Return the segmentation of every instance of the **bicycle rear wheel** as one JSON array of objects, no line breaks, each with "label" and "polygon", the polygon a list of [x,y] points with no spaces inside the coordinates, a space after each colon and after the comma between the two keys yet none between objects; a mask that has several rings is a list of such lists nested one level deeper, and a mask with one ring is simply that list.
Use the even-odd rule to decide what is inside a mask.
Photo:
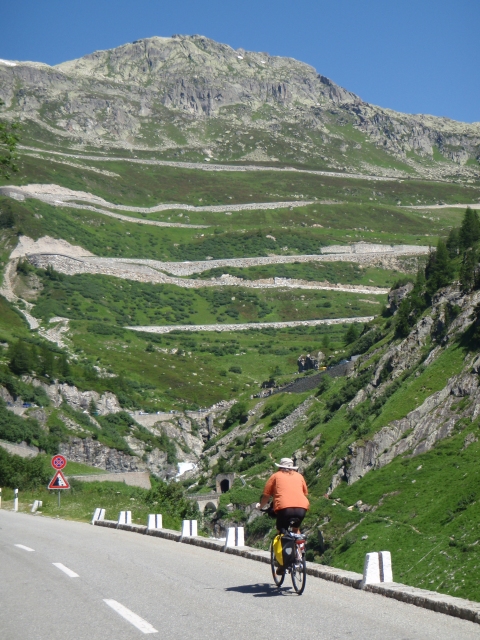
[{"label": "bicycle rear wheel", "polygon": [[291,568],[291,572],[292,582],[294,589],[298,595],[301,595],[304,591],[306,583],[306,564],[305,553],[300,553],[298,549],[297,550],[295,561]]},{"label": "bicycle rear wheel", "polygon": [[275,583],[278,588],[283,584],[285,577],[285,571],[281,575],[277,575],[276,572],[279,566],[276,560],[273,547],[273,541],[270,547],[271,563],[270,561],[271,566],[272,576]]}]

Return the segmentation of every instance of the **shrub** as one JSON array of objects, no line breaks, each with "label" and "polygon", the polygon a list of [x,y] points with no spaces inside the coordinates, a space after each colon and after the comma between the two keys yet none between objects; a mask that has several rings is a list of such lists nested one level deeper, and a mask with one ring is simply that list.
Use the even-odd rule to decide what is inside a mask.
[{"label": "shrub", "polygon": [[35,458],[22,458],[16,455],[12,455],[0,448],[0,483],[3,487],[18,488],[22,490],[44,486],[48,483],[51,474],[47,469],[44,456],[38,456]]},{"label": "shrub", "polygon": [[230,409],[227,415],[223,428],[227,429],[234,424],[238,422],[242,424],[248,421],[248,408],[245,402],[236,402]]}]

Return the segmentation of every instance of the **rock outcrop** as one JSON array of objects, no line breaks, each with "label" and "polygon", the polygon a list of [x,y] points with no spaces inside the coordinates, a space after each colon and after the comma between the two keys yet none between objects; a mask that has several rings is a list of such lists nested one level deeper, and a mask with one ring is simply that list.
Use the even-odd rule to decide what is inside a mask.
[{"label": "rock outcrop", "polygon": [[109,471],[114,472],[145,471],[148,466],[138,458],[109,447],[89,437],[84,439],[72,437],[68,443],[61,443],[59,446],[59,452],[67,457],[68,460],[86,464]]},{"label": "rock outcrop", "polygon": [[25,380],[29,382],[34,386],[43,388],[54,405],[57,409],[64,402],[76,410],[83,411],[88,411],[91,404],[93,402],[99,415],[105,415],[122,411],[122,409],[115,394],[108,392],[100,395],[97,391],[79,391],[77,387],[64,384],[56,383],[49,385],[33,378],[26,377]]},{"label": "rock outcrop", "polygon": [[[420,406],[409,412],[404,418],[391,422],[365,441],[355,442],[350,446],[348,456],[342,460],[339,469],[333,476],[329,493],[344,480],[351,485],[373,469],[378,469],[389,463],[396,457],[407,453],[414,456],[430,450],[436,442],[449,436],[454,432],[455,426],[462,419],[475,420],[480,414],[480,391],[478,375],[480,371],[480,358],[471,356],[460,373],[451,377],[443,388],[427,397]],[[465,295],[455,285],[441,290],[434,297],[430,313],[419,320],[409,335],[400,344],[391,346],[380,359],[373,373],[371,380],[347,406],[351,410],[369,397],[375,398],[382,394],[403,373],[419,364],[421,360],[427,365],[434,361],[441,351],[441,345],[434,346],[425,359],[425,348],[429,338],[435,338],[441,330],[443,346],[464,330],[472,323],[471,313],[480,300],[480,291]],[[445,319],[445,308],[446,304],[455,305],[460,313],[448,326]],[[468,434],[465,439],[465,448],[475,441],[475,434]]]},{"label": "rock outcrop", "polygon": [[265,433],[263,437],[265,443],[269,443],[272,441],[277,439],[292,430],[301,421],[306,419],[306,414],[313,401],[313,397],[309,397],[302,403],[290,414],[282,420],[274,427]]},{"label": "rock outcrop", "polygon": [[393,290],[389,292],[388,299],[388,305],[391,312],[394,313],[397,311],[402,300],[412,291],[413,287],[413,283],[410,282],[405,285]]}]

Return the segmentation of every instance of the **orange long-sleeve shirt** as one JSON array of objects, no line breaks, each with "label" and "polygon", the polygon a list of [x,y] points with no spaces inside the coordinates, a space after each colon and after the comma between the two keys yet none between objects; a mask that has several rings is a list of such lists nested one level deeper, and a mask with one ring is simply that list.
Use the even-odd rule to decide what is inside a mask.
[{"label": "orange long-sleeve shirt", "polygon": [[270,477],[265,486],[263,493],[264,495],[273,497],[273,508],[275,512],[281,509],[294,507],[308,509],[309,507],[309,502],[307,498],[308,492],[306,483],[302,475],[293,470],[284,471],[280,469]]}]

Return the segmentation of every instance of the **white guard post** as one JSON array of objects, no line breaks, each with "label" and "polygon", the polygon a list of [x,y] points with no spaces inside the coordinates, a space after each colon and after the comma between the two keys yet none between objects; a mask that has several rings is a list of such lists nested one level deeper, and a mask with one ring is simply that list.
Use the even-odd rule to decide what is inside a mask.
[{"label": "white guard post", "polygon": [[230,547],[237,547],[244,546],[245,543],[244,538],[244,527],[229,527],[227,530],[226,540],[225,544],[225,548]]},{"label": "white guard post", "polygon": [[362,588],[369,584],[377,584],[389,582],[393,582],[391,557],[391,553],[387,551],[380,552],[374,552],[366,554],[364,568],[363,579],[361,585]]},{"label": "white guard post", "polygon": [[131,511],[121,511],[119,514],[118,521],[117,525],[126,524],[126,525],[130,525],[132,524]]},{"label": "white guard post", "polygon": [[0,488],[0,508],[1,510],[2,502],[2,488]]},{"label": "white guard post", "polygon": [[14,506],[13,510],[16,512],[18,512],[18,488],[16,489],[14,489]]},{"label": "white guard post", "polygon": [[160,514],[149,514],[148,517],[147,524],[147,528],[148,530],[153,529],[161,529],[163,525],[162,520],[162,515]]},{"label": "white guard post", "polygon": [[32,506],[31,513],[36,513],[38,508],[39,508],[43,506],[43,502],[39,500],[35,500]]},{"label": "white guard post", "polygon": [[182,523],[181,538],[186,537],[193,537],[197,536],[197,520],[183,520]]},{"label": "white guard post", "polygon": [[96,508],[94,513],[93,516],[91,523],[93,525],[98,521],[103,521],[105,518],[105,509],[100,508]]}]

